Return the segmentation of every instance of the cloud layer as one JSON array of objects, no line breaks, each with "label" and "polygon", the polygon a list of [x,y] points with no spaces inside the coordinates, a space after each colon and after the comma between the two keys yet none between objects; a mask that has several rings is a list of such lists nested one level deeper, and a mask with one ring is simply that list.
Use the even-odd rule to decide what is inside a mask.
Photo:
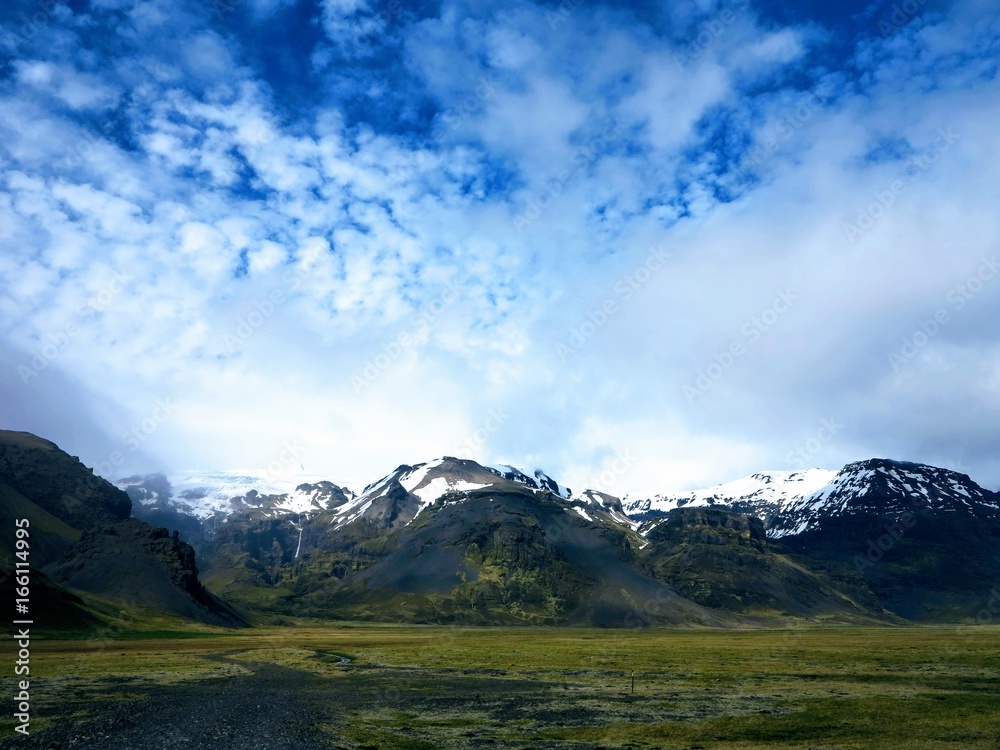
[{"label": "cloud layer", "polygon": [[1000,182],[998,51],[1000,13],[982,1],[909,4],[777,15],[763,3],[680,2],[649,9],[599,4],[241,0],[202,2],[107,0],[65,4],[22,2],[3,24],[0,139],[0,317],[7,426],[44,432],[108,476],[141,469],[268,466],[294,440],[301,465],[352,486],[372,480],[397,464],[445,454],[543,468],[569,485],[639,495],[724,481],[759,469],[828,466],[877,455],[949,465],[992,487],[999,484],[1000,356],[997,186]]}]

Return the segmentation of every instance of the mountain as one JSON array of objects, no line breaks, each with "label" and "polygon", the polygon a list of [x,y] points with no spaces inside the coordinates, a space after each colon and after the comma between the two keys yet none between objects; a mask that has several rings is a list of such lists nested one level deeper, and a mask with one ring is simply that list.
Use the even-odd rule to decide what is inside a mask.
[{"label": "mountain", "polygon": [[221,472],[187,472],[168,478],[162,474],[126,477],[117,481],[116,485],[129,495],[137,512],[174,512],[200,519],[205,519],[239,510],[258,509],[264,516],[312,512],[344,503],[353,498],[353,494],[315,475],[297,474],[290,478],[283,476],[270,476],[265,472],[243,471]]},{"label": "mountain", "polygon": [[47,572],[52,580],[71,590],[86,592],[127,604],[132,608],[144,608],[219,625],[236,626],[247,624],[230,607],[211,594],[199,580],[194,549],[178,539],[178,532],[151,526],[141,521],[130,519],[116,524],[93,528],[83,533],[80,540],[61,561],[48,567]]},{"label": "mountain", "polygon": [[923,511],[948,514],[967,515],[983,522],[990,522],[1000,514],[1000,494],[982,488],[965,474],[921,464],[879,459],[872,459],[847,465],[823,487],[788,504],[772,524],[771,536],[775,538],[817,530],[832,518],[861,515],[889,515],[901,517],[905,514]]},{"label": "mountain", "polygon": [[128,497],[114,486],[83,467],[78,458],[61,451],[54,443],[25,432],[0,431],[0,492],[5,500],[3,506],[7,515],[32,511],[49,533],[49,538],[38,539],[41,546],[32,550],[47,563],[78,537],[78,530],[102,523],[111,523],[128,518],[131,512],[131,503]]},{"label": "mountain", "polygon": [[[487,487],[463,490],[462,496],[446,495],[422,510],[413,521],[389,536],[378,559],[334,585],[303,593],[300,600],[319,617],[334,612],[354,618],[430,622],[460,622],[468,624],[581,624],[618,626],[642,619],[659,624],[726,624],[732,620],[726,613],[717,613],[686,600],[643,572],[635,560],[635,538],[629,527],[602,520],[588,520],[558,495],[501,481]],[[667,604],[652,614],[642,608],[660,596]]]},{"label": "mountain", "polygon": [[627,501],[624,505],[625,514],[637,520],[648,520],[659,517],[676,508],[719,506],[755,516],[763,520],[767,525],[785,511],[792,503],[821,489],[834,479],[837,472],[823,469],[810,469],[801,471],[773,471],[756,473],[745,478],[703,489],[665,495],[658,495],[651,499]]},{"label": "mountain", "polygon": [[[688,587],[689,597],[674,588],[689,583],[690,569],[678,563],[676,544],[666,541],[669,525],[647,524],[629,517],[620,498],[590,489],[575,493],[540,470],[527,472],[508,465],[486,466],[464,459],[445,457],[424,463],[401,465],[357,494],[332,483],[302,483],[292,490],[246,472],[201,474],[196,481],[158,476],[129,478],[120,483],[136,502],[136,515],[169,512],[200,524],[188,538],[198,551],[206,583],[226,597],[256,611],[327,618],[494,624],[732,624],[746,617],[883,618],[875,599],[844,589],[765,542],[753,548],[754,566],[743,565],[747,574],[771,570],[767,591],[754,598],[741,593],[727,599],[723,589],[754,588],[746,574],[715,581],[710,597]],[[730,515],[732,527],[751,523],[747,516],[720,508],[716,514],[688,518],[683,560],[721,561],[743,541],[719,535],[712,527],[720,513]],[[727,558],[746,564],[748,549]],[[781,595],[783,587],[796,594]]]},{"label": "mountain", "polygon": [[[232,609],[208,593],[198,580],[194,549],[169,532],[129,518],[132,504],[127,494],[100,477],[52,443],[25,432],[0,431],[0,520],[6,528],[14,528],[15,519],[27,519],[30,544],[29,560],[32,574],[32,614],[38,615],[40,627],[57,628],[92,625],[99,621],[100,601],[89,595],[216,624],[231,625],[246,624]],[[0,540],[0,578],[5,578],[16,559],[13,533]]]},{"label": "mountain", "polygon": [[882,459],[873,459],[846,465],[826,487],[793,503],[775,522],[770,533],[785,546],[824,565],[839,566],[865,582],[886,609],[908,619],[949,620],[975,617],[990,597],[1000,566],[1000,495],[979,486],[965,474],[926,465]]},{"label": "mountain", "polygon": [[409,524],[424,510],[437,503],[464,502],[472,491],[488,489],[509,492],[525,489],[531,493],[551,495],[564,501],[586,517],[587,510],[628,525],[630,521],[623,511],[619,499],[589,490],[574,499],[572,491],[539,470],[529,474],[510,466],[483,466],[473,461],[446,457],[413,466],[404,465],[380,480],[364,488],[361,495],[336,510],[334,523],[339,527],[363,519],[382,524],[389,528],[398,528]]},{"label": "mountain", "polygon": [[678,508],[643,526],[640,531],[647,541],[644,551],[657,578],[671,582],[680,594],[704,606],[732,612],[790,614],[801,617],[825,616],[842,619],[863,618],[882,609],[876,597],[862,584],[841,581],[836,584],[803,561],[794,559],[767,539],[761,519],[720,508],[701,506]]},{"label": "mountain", "polygon": [[307,474],[278,481],[253,472],[218,472],[129,478],[121,483],[133,500],[137,516],[176,528],[196,548],[204,582],[230,599],[258,612],[344,619],[521,624],[729,624],[771,618],[851,621],[960,619],[970,617],[987,594],[1000,558],[1000,499],[964,475],[924,465],[877,459],[850,464],[841,470],[769,471],[706,489],[626,501],[595,490],[574,492],[545,473],[446,457],[423,463],[402,465],[358,492]]}]

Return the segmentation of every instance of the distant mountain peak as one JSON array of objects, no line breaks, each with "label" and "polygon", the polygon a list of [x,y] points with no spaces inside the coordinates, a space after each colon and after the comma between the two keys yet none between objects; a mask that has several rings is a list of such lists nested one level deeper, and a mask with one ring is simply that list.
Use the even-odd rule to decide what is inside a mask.
[{"label": "distant mountain peak", "polygon": [[744,478],[702,489],[658,495],[650,499],[630,500],[624,503],[624,511],[630,517],[639,520],[647,520],[664,515],[671,510],[682,507],[700,507],[717,505],[753,515],[765,520],[778,515],[798,499],[823,487],[836,476],[837,471],[816,468],[804,470],[758,472]]},{"label": "distant mountain peak", "polygon": [[332,523],[341,527],[363,518],[393,527],[408,524],[427,508],[448,495],[455,495],[457,500],[464,493],[490,488],[499,489],[525,489],[536,492],[547,492],[568,501],[573,493],[539,469],[530,474],[510,465],[485,466],[471,460],[445,456],[423,463],[398,466],[393,472],[366,487],[358,497],[338,510]]},{"label": "distant mountain peak", "polygon": [[1000,508],[1000,495],[983,488],[966,475],[952,470],[918,463],[882,458],[873,458],[847,464],[823,487],[789,505],[769,533],[774,538],[804,533],[820,526],[825,519],[848,514],[892,515],[916,509],[970,512],[974,515],[994,516]]},{"label": "distant mountain peak", "polygon": [[216,516],[250,508],[277,515],[307,513],[324,510],[353,498],[352,492],[316,475],[301,473],[277,476],[265,471],[245,470],[222,471],[184,471],[169,477],[161,473],[128,477],[117,480],[116,485],[127,492],[134,503],[142,509],[174,511],[203,520]]}]

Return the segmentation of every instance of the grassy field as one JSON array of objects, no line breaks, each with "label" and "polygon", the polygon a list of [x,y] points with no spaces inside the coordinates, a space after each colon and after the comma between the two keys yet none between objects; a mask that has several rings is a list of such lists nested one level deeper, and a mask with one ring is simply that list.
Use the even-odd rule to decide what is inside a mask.
[{"label": "grassy field", "polygon": [[[92,707],[164,696],[194,683],[223,691],[234,681],[251,678],[262,665],[280,665],[305,676],[301,688],[330,709],[314,726],[317,747],[368,749],[509,748],[1000,748],[1000,629],[991,627],[831,628],[758,631],[491,629],[357,625],[244,631],[236,634],[200,631],[82,640],[36,641],[33,645],[34,731],[62,722],[85,722]],[[0,658],[12,664],[11,641],[3,641]],[[1,736],[11,736],[9,713],[0,720]],[[3,677],[5,695],[13,680]]]}]

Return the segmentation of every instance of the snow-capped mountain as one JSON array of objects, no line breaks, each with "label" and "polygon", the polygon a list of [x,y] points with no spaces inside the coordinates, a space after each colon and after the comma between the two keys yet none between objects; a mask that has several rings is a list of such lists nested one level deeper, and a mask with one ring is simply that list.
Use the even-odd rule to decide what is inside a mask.
[{"label": "snow-capped mountain", "polygon": [[[222,593],[249,604],[272,601],[275,613],[333,612],[339,617],[436,620],[459,615],[484,623],[539,622],[621,623],[636,615],[635,603],[650,600],[666,584],[679,594],[678,609],[665,612],[659,622],[708,622],[720,612],[784,612],[806,617],[821,613],[850,617],[882,617],[886,610],[905,618],[957,617],[982,603],[981,582],[990,580],[1000,563],[1000,498],[959,472],[877,458],[850,464],[840,470],[770,471],[704,489],[628,501],[594,490],[574,492],[543,472],[445,457],[423,463],[403,464],[356,494],[329,481],[306,475],[274,479],[257,472],[189,472],[168,478],[162,475],[122,479],[138,518],[175,529],[192,544],[209,579],[228,582]],[[297,591],[293,599],[274,598],[274,591]]]},{"label": "snow-capped mountain", "polygon": [[116,481],[117,486],[127,492],[134,502],[146,510],[170,510],[202,520],[218,515],[227,516],[236,511],[254,509],[265,515],[307,514],[331,509],[354,499],[354,493],[318,476],[304,473],[276,477],[268,472],[243,471],[185,472],[169,477],[162,474],[129,477]]},{"label": "snow-capped mountain", "polygon": [[801,471],[776,471],[760,472],[744,478],[707,488],[680,493],[658,495],[651,499],[624,501],[623,508],[626,515],[635,520],[650,520],[664,515],[675,508],[688,507],[719,506],[758,517],[767,525],[792,504],[824,487],[837,475],[836,471],[815,468]]},{"label": "snow-capped mountain", "polygon": [[427,463],[400,466],[393,472],[365,488],[359,496],[336,510],[333,522],[336,527],[342,527],[362,518],[392,528],[408,525],[426,508],[436,503],[461,502],[469,492],[490,488],[500,490],[518,489],[550,494],[564,501],[582,517],[593,520],[584,508],[590,508],[590,514],[604,514],[616,522],[628,525],[634,524],[624,513],[619,499],[589,489],[576,498],[570,489],[560,484],[541,470],[536,470],[532,474],[508,465],[484,466],[473,461],[449,457],[443,457]]},{"label": "snow-capped mountain", "polygon": [[402,465],[381,479],[365,487],[361,494],[338,510],[333,520],[335,527],[342,527],[362,518],[390,527],[407,525],[423,510],[445,495],[480,489],[491,486],[498,481],[498,475],[471,461],[444,457],[431,462],[412,465]]},{"label": "snow-capped mountain", "polygon": [[823,487],[787,505],[771,524],[768,533],[774,539],[817,529],[825,520],[839,516],[868,514],[882,517],[920,510],[970,514],[975,517],[986,519],[1000,517],[1000,494],[984,489],[966,475],[950,470],[921,464],[880,459],[872,459],[848,464]]},{"label": "snow-capped mountain", "polygon": [[757,517],[764,523],[768,536],[775,539],[799,534],[817,527],[824,519],[848,513],[892,513],[923,503],[925,507],[967,511],[987,518],[1000,515],[1000,496],[982,488],[962,473],[923,465],[879,459],[851,463],[838,472],[824,469],[759,472],[744,478],[703,489],[655,496],[651,499],[622,501],[611,495],[593,490],[575,493],[539,469],[530,473],[510,465],[484,466],[470,460],[444,457],[429,462],[401,466],[357,494],[321,477],[304,473],[279,477],[253,471],[185,472],[168,478],[161,474],[127,478],[116,482],[137,504],[136,513],[143,518],[153,511],[167,511],[202,521],[224,521],[239,512],[259,519],[321,515],[337,530],[363,518],[381,528],[406,527],[431,505],[462,502],[470,493],[484,489],[545,493],[565,503],[567,511],[593,522],[604,521],[638,528],[642,523],[663,517],[678,508],[717,507]]},{"label": "snow-capped mountain", "polygon": [[578,496],[541,470],[528,472],[509,465],[485,466],[469,460],[443,457],[426,463],[402,465],[381,479],[365,487],[359,495],[316,475],[300,474],[277,477],[254,471],[185,472],[170,477],[160,474],[128,477],[115,482],[137,505],[136,513],[142,515],[154,511],[169,511],[204,521],[208,519],[223,520],[238,512],[250,512],[265,518],[330,513],[332,526],[341,528],[363,518],[390,529],[408,525],[426,508],[437,502],[461,502],[465,493],[486,488],[527,490],[540,493],[549,493],[563,500],[584,518],[601,515],[623,524],[636,525],[625,513],[618,498],[589,489]]},{"label": "snow-capped mountain", "polygon": [[568,488],[561,485],[542,471],[537,470],[530,476],[518,468],[508,465],[486,466],[485,468],[507,480],[528,486],[534,489],[545,490],[565,499],[569,499],[572,495],[572,491]]}]

